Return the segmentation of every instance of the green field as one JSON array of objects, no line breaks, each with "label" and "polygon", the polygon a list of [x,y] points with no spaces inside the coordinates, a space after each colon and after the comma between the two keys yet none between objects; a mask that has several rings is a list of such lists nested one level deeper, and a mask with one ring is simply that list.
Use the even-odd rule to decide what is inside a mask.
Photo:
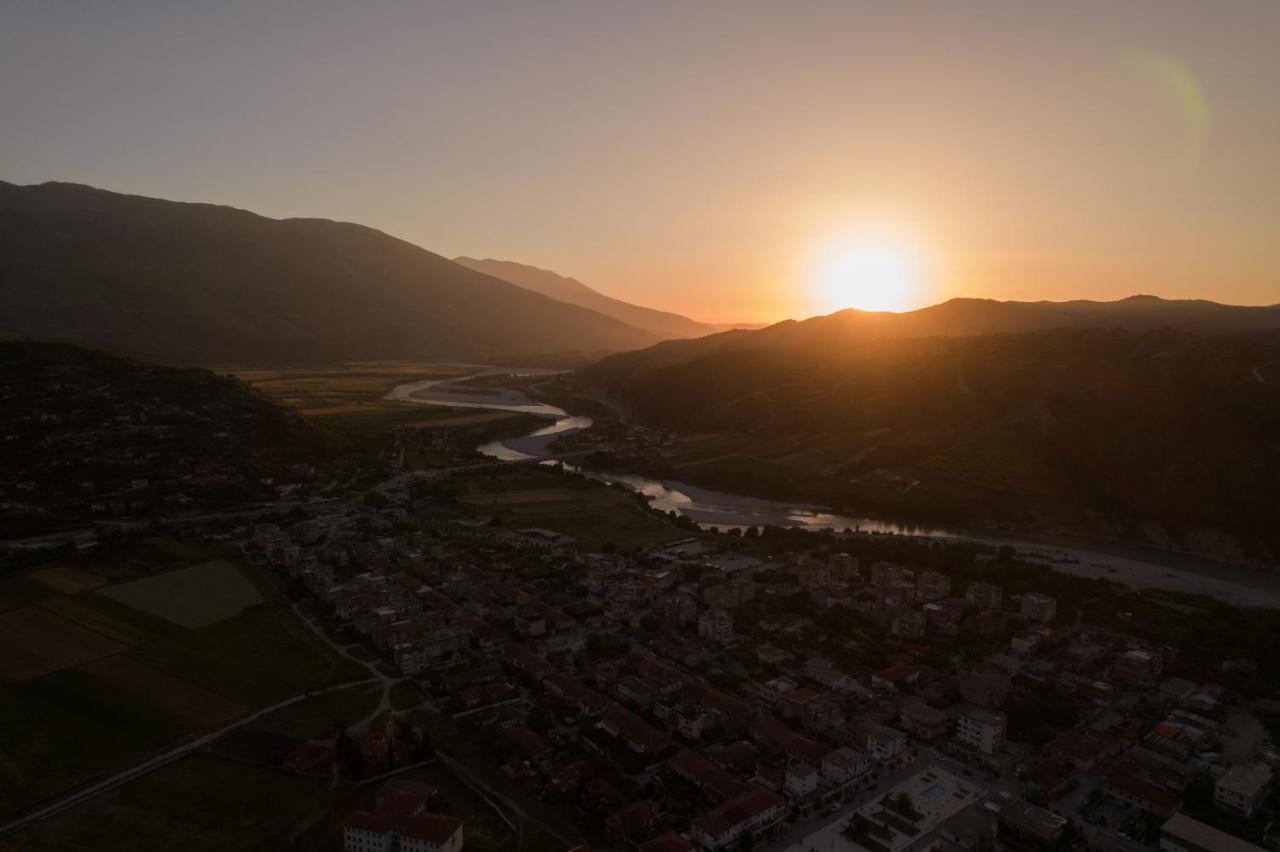
[{"label": "green field", "polygon": [[[9,681],[0,678],[0,816],[12,814],[118,768],[126,767],[189,735],[239,717],[247,711],[323,685],[363,679],[368,671],[342,658],[335,663],[294,618],[268,604],[253,605],[232,617],[190,630],[108,596],[111,578],[130,584],[135,577],[165,578],[156,565],[183,570],[189,562],[209,559],[210,550],[165,538],[113,549],[102,549],[24,568],[5,576],[8,587],[19,587],[16,579],[45,590],[25,607],[4,613],[6,631],[0,631],[0,657],[8,661]],[[303,704],[297,714],[321,710]],[[83,590],[59,595],[55,587]]]},{"label": "green field", "polygon": [[459,503],[477,512],[494,516],[504,529],[545,528],[572,537],[576,545],[588,550],[598,550],[610,543],[624,550],[672,541],[687,535],[647,508],[639,497],[623,489],[610,487],[578,477],[563,475],[557,470],[528,465],[520,465],[455,475],[447,485],[456,489]]}]

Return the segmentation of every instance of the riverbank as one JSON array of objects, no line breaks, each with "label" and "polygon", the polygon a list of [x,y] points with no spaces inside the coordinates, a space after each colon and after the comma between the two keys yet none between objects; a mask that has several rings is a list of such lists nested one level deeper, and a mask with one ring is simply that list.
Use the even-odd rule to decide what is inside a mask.
[{"label": "riverbank", "polygon": [[[843,515],[812,504],[792,503],[729,493],[633,474],[568,468],[595,480],[625,487],[644,496],[652,508],[665,512],[675,511],[709,530],[766,526],[797,527],[818,531],[874,533],[973,542],[995,547],[1012,546],[1022,555],[1057,571],[1118,582],[1139,589],[1155,589],[1207,596],[1233,605],[1280,609],[1280,575],[1216,562],[1188,554],[1114,540],[1044,534],[993,533],[912,522]],[[393,390],[396,399],[427,404],[518,411],[553,418],[555,422],[523,437],[491,442],[478,448],[481,453],[506,462],[550,457],[550,444],[567,433],[590,428],[592,419],[572,416],[563,409],[532,400],[521,392],[505,391],[479,398],[474,394],[459,395],[438,387],[454,380],[411,383]]]}]

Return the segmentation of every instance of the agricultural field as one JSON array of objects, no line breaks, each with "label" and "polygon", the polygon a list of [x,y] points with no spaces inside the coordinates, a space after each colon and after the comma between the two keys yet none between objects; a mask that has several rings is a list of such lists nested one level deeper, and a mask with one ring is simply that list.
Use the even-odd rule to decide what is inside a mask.
[{"label": "agricultural field", "polygon": [[662,543],[680,538],[685,534],[648,509],[639,497],[627,491],[563,474],[556,470],[530,465],[523,465],[455,475],[448,483],[457,490],[458,503],[479,513],[492,515],[503,528],[514,530],[530,528],[548,529],[571,537],[576,545],[589,550],[598,550],[610,543],[623,550]]},{"label": "agricultural field", "polygon": [[263,599],[255,586],[245,579],[237,567],[225,561],[215,561],[116,585],[102,591],[105,596],[151,615],[168,620],[187,628],[203,627],[237,615],[247,607],[261,603]]},{"label": "agricultural field", "polygon": [[14,839],[13,850],[78,850],[104,852],[143,849],[222,849],[271,850],[289,848],[336,850],[343,848],[338,814],[355,807],[360,789],[344,786],[333,790],[326,781],[279,772],[206,755],[191,755],[32,827]]},{"label": "agricultural field", "polygon": [[505,413],[483,413],[491,416],[482,421],[459,420],[457,409],[386,400],[385,395],[398,385],[418,381],[455,378],[475,372],[475,368],[446,365],[349,365],[311,369],[304,368],[281,370],[233,370],[233,374],[275,401],[286,405],[309,417],[361,434],[374,434],[394,428],[445,425],[466,425],[473,422],[488,422],[513,416]]},{"label": "agricultural field", "polygon": [[[122,852],[140,849],[243,850],[273,850],[291,848],[336,852],[342,849],[341,816],[347,812],[372,806],[377,785],[332,787],[327,781],[275,771],[208,755],[192,755],[32,827],[9,841],[0,841],[0,852]],[[475,852],[498,852],[514,848],[516,839],[501,817],[451,771],[439,764],[414,770],[401,777],[436,785],[441,792],[440,806],[465,821],[466,848]],[[532,852],[565,848],[530,825],[530,834],[543,842],[525,845]]]},{"label": "agricultural field", "polygon": [[125,647],[122,643],[72,622],[45,608],[36,605],[0,615],[0,675],[7,680],[19,682],[122,651]]},{"label": "agricultural field", "polygon": [[149,539],[8,569],[0,577],[8,610],[0,613],[0,817],[7,816],[110,771],[127,766],[192,734],[230,722],[253,709],[324,685],[362,679],[368,673],[347,660],[333,659],[294,618],[266,603],[242,570],[227,562],[209,561],[213,551],[171,539]]}]

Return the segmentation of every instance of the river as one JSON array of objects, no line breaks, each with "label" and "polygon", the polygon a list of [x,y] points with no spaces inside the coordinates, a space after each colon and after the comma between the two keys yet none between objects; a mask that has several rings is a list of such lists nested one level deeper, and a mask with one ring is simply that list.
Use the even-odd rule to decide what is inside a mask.
[{"label": "river", "polygon": [[[569,414],[561,408],[536,401],[518,392],[502,389],[479,393],[452,391],[446,385],[474,376],[409,383],[395,387],[386,398],[424,404],[526,413],[553,421],[524,436],[489,442],[476,448],[484,455],[503,461],[544,460],[604,483],[623,486],[643,495],[654,509],[682,514],[709,531],[763,525],[898,535],[1012,546],[1025,558],[1044,563],[1055,570],[1090,577],[1101,577],[1138,588],[1153,588],[1206,595],[1236,605],[1280,609],[1280,574],[1217,562],[1191,554],[1125,541],[1073,535],[989,532],[842,515],[820,506],[763,499],[707,489],[672,480],[660,480],[633,474],[581,469],[552,458],[551,446],[559,437],[592,427],[592,418]],[[509,373],[514,371],[493,368],[474,375]],[[526,374],[550,374],[555,371],[525,370]]]}]

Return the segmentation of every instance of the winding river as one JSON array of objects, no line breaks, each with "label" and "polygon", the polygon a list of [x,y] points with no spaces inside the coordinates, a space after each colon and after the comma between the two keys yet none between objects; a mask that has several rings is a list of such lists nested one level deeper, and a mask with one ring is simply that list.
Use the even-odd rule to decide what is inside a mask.
[{"label": "winding river", "polygon": [[[644,496],[652,508],[665,512],[675,511],[710,531],[768,525],[823,530],[905,535],[926,538],[973,541],[994,546],[1012,545],[1024,556],[1057,570],[1089,577],[1102,577],[1138,588],[1154,588],[1205,595],[1237,605],[1280,609],[1280,574],[1217,562],[1187,553],[1118,540],[1069,535],[1020,533],[1010,534],[895,522],[891,520],[841,515],[819,506],[777,501],[711,490],[671,480],[659,480],[639,475],[580,469],[555,458],[550,446],[561,436],[590,428],[594,421],[506,389],[475,393],[449,389],[449,385],[475,376],[514,372],[494,367],[469,376],[397,385],[386,398],[423,404],[520,412],[552,421],[524,436],[489,442],[476,448],[482,454],[500,461],[521,462],[542,459],[545,464],[557,464],[600,482],[623,486]],[[525,370],[525,374],[548,374],[555,371]]]}]

